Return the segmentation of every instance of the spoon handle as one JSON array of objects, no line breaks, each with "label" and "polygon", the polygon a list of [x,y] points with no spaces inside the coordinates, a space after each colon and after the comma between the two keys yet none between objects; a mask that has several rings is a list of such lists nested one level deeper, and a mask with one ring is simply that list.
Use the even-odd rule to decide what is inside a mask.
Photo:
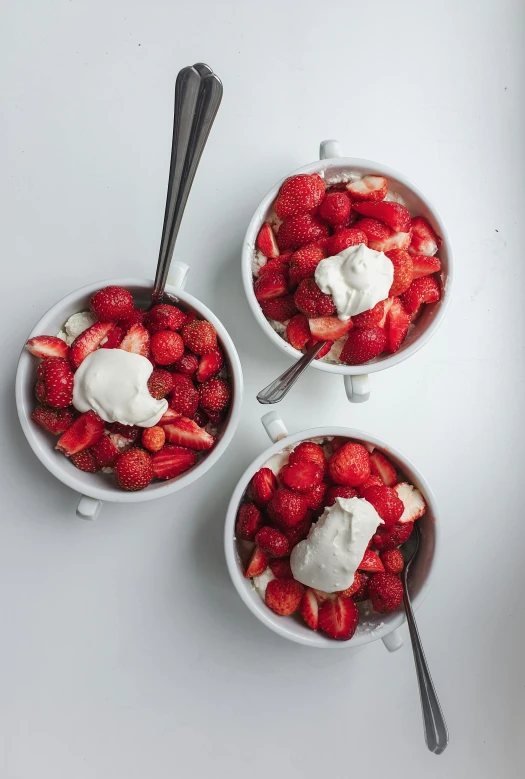
[{"label": "spoon handle", "polygon": [[275,380],[257,394],[257,400],[262,404],[275,404],[282,400],[304,371],[310,364],[325,345],[325,341],[320,341],[312,347],[292,366],[284,372]]},{"label": "spoon handle", "polygon": [[162,298],[181,221],[198,164],[222,97],[222,84],[209,67],[201,63],[180,70],[176,81],[173,131],[169,179],[162,235],[152,299],[154,303],[159,302]]},{"label": "spoon handle", "polygon": [[428,749],[435,754],[442,754],[448,744],[449,738],[447,727],[432,680],[424,653],[408,592],[406,578],[404,578],[403,583],[404,594],[403,599],[411,640],[419,688],[424,726],[425,739]]}]

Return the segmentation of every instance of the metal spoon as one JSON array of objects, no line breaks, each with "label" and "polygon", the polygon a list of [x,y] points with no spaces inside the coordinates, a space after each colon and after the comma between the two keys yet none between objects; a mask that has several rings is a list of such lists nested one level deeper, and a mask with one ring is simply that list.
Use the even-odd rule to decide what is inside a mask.
[{"label": "metal spoon", "polygon": [[400,548],[406,565],[402,576],[403,590],[403,599],[412,645],[421,701],[425,739],[428,749],[435,754],[442,754],[448,744],[449,738],[447,727],[432,680],[425,657],[411,604],[408,588],[408,575],[411,564],[417,554],[420,543],[420,530],[416,521],[410,539]]},{"label": "metal spoon", "polygon": [[198,63],[180,70],[176,80],[173,131],[169,178],[162,236],[152,298],[152,304],[161,302],[165,286],[181,221],[198,164],[222,98],[223,88],[220,80],[205,63]]},{"label": "metal spoon", "polygon": [[274,404],[280,402],[325,345],[326,341],[320,341],[313,346],[291,367],[284,372],[275,380],[257,394],[257,400],[262,404]]}]

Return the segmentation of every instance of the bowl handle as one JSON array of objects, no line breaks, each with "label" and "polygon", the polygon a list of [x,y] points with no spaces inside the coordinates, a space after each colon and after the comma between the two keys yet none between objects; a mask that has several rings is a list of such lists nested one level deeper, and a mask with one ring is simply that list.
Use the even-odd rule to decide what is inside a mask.
[{"label": "bowl handle", "polygon": [[359,403],[367,401],[370,395],[369,377],[366,373],[361,375],[344,375],[344,384],[348,400],[355,403]]},{"label": "bowl handle", "polygon": [[283,421],[280,416],[278,411],[273,411],[264,415],[261,419],[261,421],[270,439],[275,443],[280,440],[287,437],[289,433]]},{"label": "bowl handle", "polygon": [[320,160],[341,157],[341,146],[339,141],[333,139],[331,140],[323,140],[320,144],[319,156]]},{"label": "bowl handle", "polygon": [[178,289],[183,290],[185,286],[189,269],[188,265],[179,261],[177,261],[172,263],[168,274],[167,283],[172,286]]},{"label": "bowl handle", "polygon": [[102,507],[102,502],[83,494],[76,509],[76,516],[85,520],[95,520],[98,516]]},{"label": "bowl handle", "polygon": [[399,631],[396,629],[381,638],[384,644],[384,645],[389,652],[395,652],[403,646],[403,640]]}]

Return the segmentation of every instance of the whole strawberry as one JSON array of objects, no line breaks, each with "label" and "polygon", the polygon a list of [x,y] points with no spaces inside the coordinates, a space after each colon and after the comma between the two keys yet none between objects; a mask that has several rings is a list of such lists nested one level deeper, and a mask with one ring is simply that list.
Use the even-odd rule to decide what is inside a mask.
[{"label": "whole strawberry", "polygon": [[283,533],[276,529],[268,526],[263,526],[257,533],[255,537],[255,542],[259,548],[263,550],[268,556],[279,558],[288,556],[290,552],[290,547],[288,539]]},{"label": "whole strawberry", "polygon": [[217,335],[215,329],[212,324],[204,320],[195,319],[183,326],[181,333],[184,344],[192,353],[199,355],[204,355],[217,349]]},{"label": "whole strawberry", "polygon": [[163,428],[157,425],[144,430],[142,434],[142,444],[149,452],[157,452],[161,450],[165,443],[166,438]]},{"label": "whole strawberry", "polygon": [[31,414],[31,418],[34,422],[45,430],[55,435],[60,435],[65,432],[75,419],[75,414],[73,408],[54,409],[39,404]]},{"label": "whole strawberry", "polygon": [[265,595],[265,602],[268,607],[277,614],[283,616],[287,616],[292,614],[299,609],[301,603],[304,587],[298,582],[292,579],[280,579],[276,578],[268,583]]},{"label": "whole strawberry", "polygon": [[335,313],[335,305],[331,296],[322,292],[313,278],[306,278],[300,282],[294,296],[295,304],[299,311],[311,318],[325,316],[329,316]]},{"label": "whole strawberry", "polygon": [[301,213],[286,217],[280,226],[277,233],[277,243],[281,251],[289,249],[295,250],[307,244],[316,242],[328,237],[328,228],[311,214],[307,213]]},{"label": "whole strawberry", "polygon": [[148,486],[154,476],[154,471],[150,455],[142,449],[131,449],[120,456],[115,465],[115,474],[118,485],[123,489],[129,491],[136,491],[141,490]]},{"label": "whole strawberry", "polygon": [[67,360],[63,358],[48,358],[41,363],[37,370],[37,382],[35,390],[38,400],[54,408],[65,408],[71,404],[73,399],[73,388],[74,380],[73,373]]},{"label": "whole strawberry", "polygon": [[231,395],[231,388],[229,383],[223,379],[217,377],[213,377],[199,386],[199,402],[201,407],[206,411],[221,411],[227,407],[230,401]]},{"label": "whole strawberry", "polygon": [[155,368],[150,376],[148,380],[148,388],[150,393],[154,398],[159,399],[166,397],[173,388],[173,374],[166,370],[159,368]]},{"label": "whole strawberry", "polygon": [[320,217],[332,225],[343,223],[349,217],[351,208],[351,202],[350,198],[346,192],[338,191],[331,191],[326,194],[319,207],[318,212]]},{"label": "whole strawberry", "polygon": [[184,351],[184,345],[181,336],[177,333],[170,330],[163,330],[153,334],[151,338],[151,349],[154,360],[159,365],[168,365],[173,363],[181,357]]},{"label": "whole strawberry", "polygon": [[268,505],[268,513],[272,521],[279,526],[286,528],[291,528],[301,523],[305,516],[307,511],[307,502],[303,496],[286,488],[279,488],[274,493]]},{"label": "whole strawberry", "polygon": [[318,174],[300,174],[286,179],[282,184],[274,204],[274,209],[277,216],[282,219],[288,216],[303,213],[311,210],[317,207],[321,202],[325,193],[325,184]]},{"label": "whole strawberry", "polygon": [[91,312],[101,321],[108,321],[123,319],[133,314],[134,307],[131,293],[123,287],[113,286],[109,286],[94,293],[91,298],[90,303]]},{"label": "whole strawberry", "polygon": [[387,338],[384,330],[378,326],[374,326],[369,328],[355,328],[350,331],[340,356],[341,362],[351,365],[358,365],[363,364],[380,355],[384,350],[387,344]]},{"label": "whole strawberry", "polygon": [[170,407],[182,414],[182,415],[191,419],[197,410],[199,399],[199,394],[193,383],[189,377],[183,374],[174,373],[172,376],[172,390],[169,399],[169,403]]},{"label": "whole strawberry", "polygon": [[186,314],[174,305],[168,304],[160,304],[153,307],[148,314],[146,320],[147,328],[152,334],[163,330],[179,331],[185,323],[187,318]]},{"label": "whole strawberry", "polygon": [[371,486],[363,492],[362,497],[372,504],[383,521],[386,527],[389,527],[396,524],[402,516],[404,509],[404,505],[393,488],[382,485],[383,486]]},{"label": "whole strawberry", "polygon": [[369,585],[369,596],[374,610],[379,613],[386,613],[394,611],[399,607],[403,599],[403,587],[401,581],[396,575],[389,573],[378,573],[372,576]]},{"label": "whole strawberry", "polygon": [[86,449],[71,456],[70,460],[77,468],[86,472],[95,473],[99,471],[101,467],[91,449]]},{"label": "whole strawberry", "polygon": [[347,442],[334,453],[333,453],[328,462],[328,472],[333,482],[337,484],[349,487],[355,487],[365,482],[370,477],[370,458],[368,452],[362,444],[351,442]]}]

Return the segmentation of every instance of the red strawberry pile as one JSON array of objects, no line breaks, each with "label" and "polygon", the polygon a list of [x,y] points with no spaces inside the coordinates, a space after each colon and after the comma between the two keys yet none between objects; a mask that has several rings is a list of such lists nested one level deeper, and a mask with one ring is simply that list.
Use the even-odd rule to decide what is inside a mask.
[{"label": "red strawberry pile", "polygon": [[[109,286],[94,293],[90,301],[90,308],[97,321],[77,337],[70,346],[58,337],[44,335],[29,339],[25,347],[41,361],[37,367],[35,393],[39,403],[31,415],[32,420],[43,429],[59,437],[56,446],[78,469],[94,473],[104,469],[112,469],[119,487],[125,490],[142,490],[153,480],[171,479],[188,470],[214,446],[216,439],[209,429],[219,428],[225,419],[231,398],[231,386],[227,378],[223,355],[217,340],[217,334],[212,324],[171,304],[160,304],[147,311],[135,306],[131,293],[122,287]],[[74,373],[89,354],[98,349],[121,349],[147,357],[154,366],[148,382],[149,391],[155,399],[167,398],[169,406],[156,426],[149,428],[105,422],[92,410],[79,414],[72,405]]]},{"label": "red strawberry pile", "polygon": [[[440,273],[441,265],[436,253],[443,242],[423,216],[412,217],[408,209],[399,203],[385,200],[388,190],[388,180],[383,176],[369,175],[347,184],[337,184],[327,188],[319,174],[301,174],[288,178],[282,185],[273,206],[277,220],[263,224],[257,238],[257,248],[267,260],[254,279],[254,292],[263,312],[268,319],[286,324],[286,338],[295,349],[302,351],[322,340],[328,342],[316,358],[325,357],[335,340],[345,337],[339,360],[350,365],[362,364],[384,353],[391,354],[399,350],[407,335],[410,325],[420,314],[426,304],[439,302],[441,295]],[[364,244],[374,250],[384,252],[394,265],[394,278],[388,297],[372,308],[346,321],[339,321],[332,296],[321,292],[314,279],[315,270],[321,260],[357,244]]]},{"label": "red strawberry pile", "polygon": [[[302,442],[291,451],[288,463],[282,467],[277,477],[267,466],[260,469],[253,477],[239,510],[236,525],[236,538],[246,577],[251,578],[271,573],[272,577],[266,586],[265,603],[274,613],[284,616],[299,614],[309,628],[321,631],[333,639],[349,640],[353,635],[361,618],[357,604],[368,600],[373,611],[381,614],[396,610],[401,604],[403,592],[400,576],[405,565],[399,547],[410,537],[415,521],[426,512],[425,501],[420,492],[405,481],[388,458],[378,450],[370,452],[360,443],[342,438],[335,438],[322,446],[312,441]],[[293,578],[290,562],[290,555],[295,545],[307,537],[311,528],[327,507],[332,506],[338,498],[360,497],[372,504],[383,521],[371,539],[350,587],[342,592],[329,593],[306,587]]]}]

